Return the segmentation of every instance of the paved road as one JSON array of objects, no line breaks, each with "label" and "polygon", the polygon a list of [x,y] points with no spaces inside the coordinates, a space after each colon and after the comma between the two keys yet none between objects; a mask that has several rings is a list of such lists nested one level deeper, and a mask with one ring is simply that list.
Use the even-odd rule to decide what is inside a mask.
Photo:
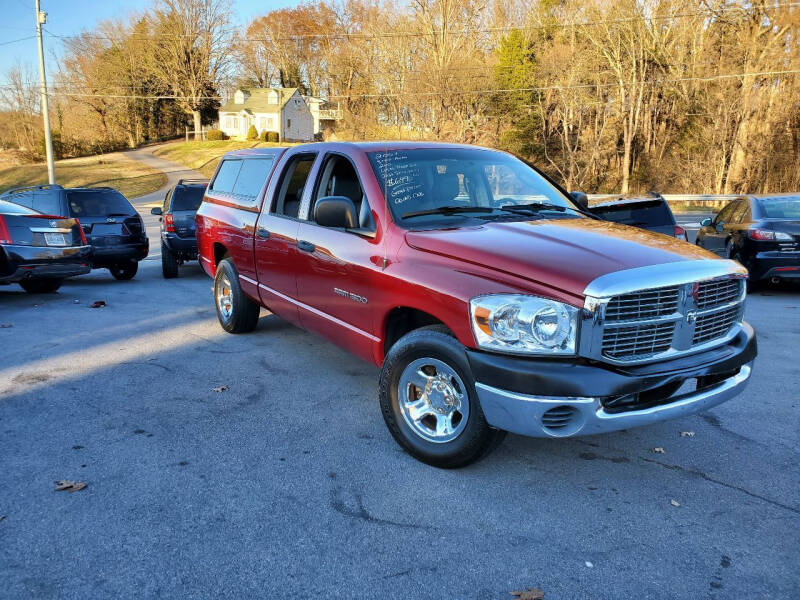
[{"label": "paved road", "polygon": [[[800,583],[796,557],[800,541],[800,430],[796,344],[800,330],[800,290],[770,290],[751,297],[746,312],[759,331],[761,352],[748,393],[707,413],[636,430],[574,440],[537,440],[511,436],[485,461],[460,471],[442,471],[420,464],[402,452],[385,429],[376,398],[377,369],[265,312],[255,334],[225,335],[216,322],[209,281],[195,264],[186,265],[177,280],[163,281],[157,257],[145,261],[133,282],[115,282],[105,270],[67,282],[58,294],[34,298],[11,286],[0,290],[0,330],[0,592],[0,598],[168,597],[173,598],[510,598],[509,592],[526,586],[543,588],[547,598],[796,598]],[[73,494],[53,491],[55,479],[86,481],[89,487]],[[157,251],[156,219],[145,215]],[[140,207],[164,195],[137,200]],[[102,298],[107,308],[88,308]]]},{"label": "paved road", "polygon": [[[0,291],[0,335],[4,358],[0,374],[0,598],[100,598],[104,597],[503,598],[522,586],[541,587],[549,598],[796,598],[800,583],[797,556],[800,539],[800,428],[796,352],[800,326],[799,291],[771,291],[752,296],[746,312],[760,333],[761,354],[748,393],[705,414],[635,430],[576,440],[536,440],[512,436],[484,462],[459,471],[440,471],[414,461],[400,450],[384,427],[376,398],[377,370],[316,337],[264,313],[256,333],[238,336],[224,334],[215,320],[209,281],[194,264],[184,267],[178,280],[162,280],[158,261],[145,261],[136,280],[116,283],[104,270],[66,283],[59,294],[36,298],[9,287]],[[54,480],[84,480],[89,486],[78,493],[54,492]],[[98,298],[109,303],[105,309],[88,308]]]}]

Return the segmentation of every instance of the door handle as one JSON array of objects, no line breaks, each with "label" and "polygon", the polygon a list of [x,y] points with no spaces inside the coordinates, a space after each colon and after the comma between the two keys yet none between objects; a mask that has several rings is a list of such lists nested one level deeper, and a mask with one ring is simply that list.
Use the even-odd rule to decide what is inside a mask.
[{"label": "door handle", "polygon": [[298,249],[302,251],[307,252],[313,253],[315,250],[315,245],[310,242],[303,240],[298,240],[297,245]]},{"label": "door handle", "polygon": [[256,231],[256,235],[261,238],[266,239],[270,238],[270,232],[266,229],[262,227],[259,226]]}]

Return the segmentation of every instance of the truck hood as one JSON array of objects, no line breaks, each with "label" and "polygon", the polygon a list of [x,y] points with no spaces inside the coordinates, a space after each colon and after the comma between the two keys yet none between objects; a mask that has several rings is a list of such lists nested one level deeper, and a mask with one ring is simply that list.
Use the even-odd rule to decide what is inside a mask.
[{"label": "truck hood", "polygon": [[704,259],[719,259],[716,255],[691,244],[657,233],[604,221],[585,219],[558,219],[520,222],[490,222],[479,226],[406,232],[406,238],[409,245],[421,251],[437,254],[458,261],[495,269],[526,280],[561,290],[576,296],[582,296],[587,285],[597,277],[613,272],[657,264]]}]

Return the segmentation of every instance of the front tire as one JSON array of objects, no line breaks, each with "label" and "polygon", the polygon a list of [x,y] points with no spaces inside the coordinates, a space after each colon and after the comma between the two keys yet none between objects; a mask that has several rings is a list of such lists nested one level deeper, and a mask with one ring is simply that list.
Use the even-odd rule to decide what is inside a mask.
[{"label": "front tire", "polygon": [[135,276],[138,271],[138,262],[134,261],[129,261],[127,262],[115,264],[108,268],[113,277],[118,280],[130,280]]},{"label": "front tire", "polygon": [[238,273],[235,266],[230,258],[225,258],[218,264],[215,277],[214,288],[215,303],[219,321],[224,330],[234,334],[251,332],[257,327],[260,310],[260,306],[245,295],[239,283]]},{"label": "front tire", "polygon": [[31,279],[27,280],[19,281],[20,286],[27,292],[33,294],[53,293],[57,291],[63,283],[63,279]]},{"label": "front tire", "polygon": [[167,245],[162,242],[161,247],[162,273],[165,279],[174,278],[178,276],[179,272],[178,265],[178,261],[174,254]]},{"label": "front tire", "polygon": [[385,422],[395,440],[412,456],[423,462],[439,468],[460,468],[478,461],[494,449],[505,438],[506,432],[490,427],[482,412],[463,347],[444,326],[432,326],[413,331],[402,338],[392,347],[386,357],[380,376],[380,403]]}]

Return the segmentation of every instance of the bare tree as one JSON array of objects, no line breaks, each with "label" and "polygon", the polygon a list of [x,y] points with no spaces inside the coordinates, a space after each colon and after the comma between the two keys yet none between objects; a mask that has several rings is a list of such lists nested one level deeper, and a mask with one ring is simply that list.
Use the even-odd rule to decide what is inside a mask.
[{"label": "bare tree", "polygon": [[192,117],[196,139],[200,139],[202,124],[201,111],[210,104],[209,100],[215,96],[218,83],[229,64],[232,51],[232,32],[229,26],[230,16],[228,0],[157,0],[150,17],[152,22],[152,57],[151,68],[154,76],[164,84]]}]

